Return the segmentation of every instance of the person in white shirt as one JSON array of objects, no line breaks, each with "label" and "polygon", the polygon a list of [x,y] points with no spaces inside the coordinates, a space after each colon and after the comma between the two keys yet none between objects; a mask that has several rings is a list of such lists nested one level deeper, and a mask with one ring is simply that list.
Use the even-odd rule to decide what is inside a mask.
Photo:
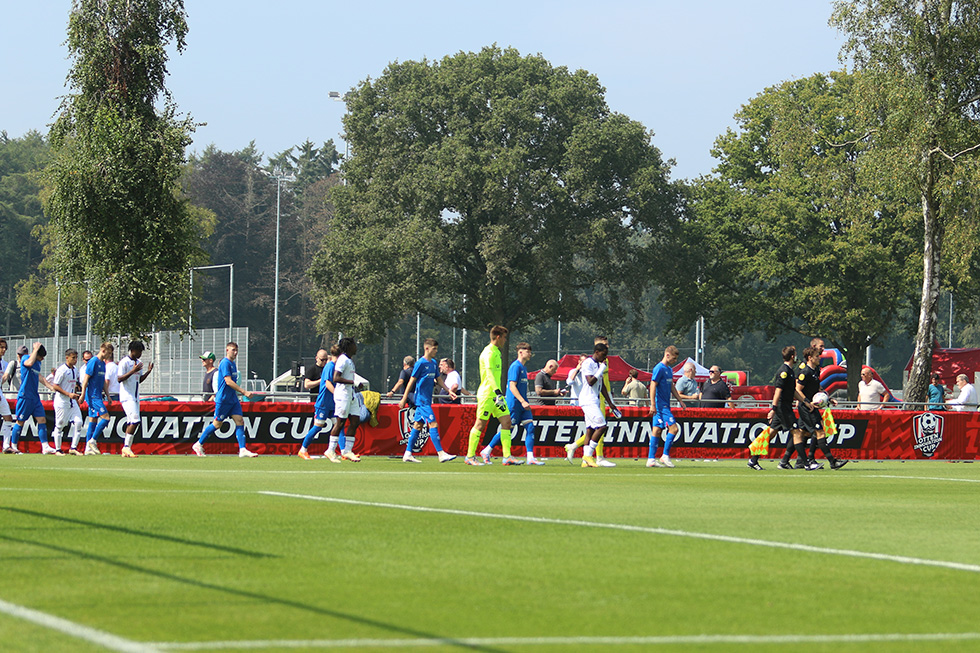
[{"label": "person in white shirt", "polygon": [[607,368],[608,346],[603,343],[597,343],[594,348],[593,356],[586,358],[579,372],[583,377],[584,382],[578,398],[579,404],[582,408],[586,427],[586,442],[582,463],[582,467],[600,467],[595,458],[595,452],[599,441],[604,435],[607,428],[606,418],[600,407],[600,395],[604,397],[608,406],[618,418],[618,411],[603,381],[603,376]]},{"label": "person in white shirt", "polygon": [[874,379],[870,368],[864,367],[861,373],[861,380],[858,385],[858,409],[863,410],[878,410],[882,407],[881,402],[889,398],[889,393],[882,383]]},{"label": "person in white shirt", "polygon": [[78,400],[80,389],[80,372],[76,367],[78,360],[78,352],[74,349],[67,349],[65,356],[65,363],[56,370],[52,382],[54,386],[61,390],[55,392],[53,400],[55,419],[53,438],[54,444],[53,448],[56,455],[61,454],[61,443],[65,426],[70,426],[71,443],[69,451],[69,455],[83,455],[77,448],[82,435],[84,422]]},{"label": "person in white shirt", "polygon": [[140,359],[145,348],[144,344],[139,341],[132,341],[128,348],[128,355],[122,359],[118,366],[118,376],[120,400],[124,411],[126,415],[125,438],[124,446],[121,452],[122,457],[133,458],[137,457],[131,449],[136,430],[141,421],[140,417],[139,386],[149,375],[153,368],[152,362],[147,365],[144,372],[144,364]]},{"label": "person in white shirt", "polygon": [[108,389],[107,393],[110,401],[120,401],[120,387],[118,379],[118,365],[115,361],[114,354],[114,346],[110,344],[108,354],[108,358],[105,364],[105,377]]},{"label": "person in white shirt", "polygon": [[581,369],[584,362],[588,357],[584,355],[580,355],[577,365],[568,375],[566,381],[569,391],[570,401],[570,405],[576,406],[579,405],[579,399],[584,381],[581,373]]},{"label": "person in white shirt", "polygon": [[[328,440],[328,447],[324,455],[329,461],[340,463],[342,458],[353,462],[360,462],[360,457],[352,451],[356,435],[356,430],[360,422],[354,385],[355,381],[355,367],[352,358],[357,353],[357,345],[353,338],[340,339],[338,346],[341,352],[335,363],[334,379],[330,379],[335,387],[334,395],[335,413],[334,425]],[[346,443],[341,455],[336,454],[341,428],[345,433]]]},{"label": "person in white shirt", "polygon": [[975,411],[978,407],[978,399],[976,391],[973,385],[968,382],[968,377],[964,374],[957,375],[956,384],[960,389],[960,394],[956,397],[947,401],[947,404],[952,407],[952,410],[961,411]]},{"label": "person in white shirt", "polygon": [[5,453],[10,446],[11,432],[13,421],[8,401],[3,393],[3,385],[9,385],[8,371],[12,371],[14,362],[6,363],[2,360],[8,347],[6,339],[0,338],[0,421],[0,433],[3,439],[3,449]]}]

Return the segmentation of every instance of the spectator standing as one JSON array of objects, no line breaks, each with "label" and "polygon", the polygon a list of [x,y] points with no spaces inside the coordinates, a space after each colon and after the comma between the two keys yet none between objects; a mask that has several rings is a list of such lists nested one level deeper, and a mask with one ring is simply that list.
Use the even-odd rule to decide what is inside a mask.
[{"label": "spectator standing", "polygon": [[0,434],[3,440],[3,451],[6,453],[10,446],[12,424],[13,420],[8,402],[3,392],[3,386],[9,385],[8,368],[11,372],[14,366],[12,362],[8,364],[2,361],[8,347],[8,342],[4,339],[0,338],[0,421]]},{"label": "spectator standing", "polygon": [[[674,384],[680,399],[680,400],[693,402],[699,400],[699,394],[697,382],[695,378],[696,369],[693,363],[689,361],[684,364],[681,378]],[[667,397],[669,401],[669,392]]]},{"label": "spectator standing", "polygon": [[724,407],[727,400],[729,408],[734,408],[734,404],[731,401],[731,391],[727,380],[721,376],[721,370],[716,366],[712,366],[709,370],[709,379],[703,384],[700,395],[700,407],[705,408],[720,407]]},{"label": "spectator standing", "polygon": [[570,405],[576,406],[579,405],[579,399],[583,385],[583,379],[581,375],[581,370],[583,363],[588,357],[585,355],[580,355],[577,365],[569,374],[565,383],[568,385],[569,395],[571,399]]},{"label": "spectator standing", "polygon": [[935,373],[932,376],[932,382],[928,389],[929,404],[928,409],[931,411],[938,411],[945,410],[945,403],[946,389],[942,382],[939,374]]},{"label": "spectator standing", "polygon": [[203,397],[203,401],[210,401],[214,396],[214,377],[217,370],[215,363],[216,357],[213,352],[208,351],[198,357],[202,360],[202,365],[205,372],[202,389]]},{"label": "spectator standing", "polygon": [[881,409],[881,402],[889,398],[889,394],[886,388],[878,381],[874,379],[871,370],[866,367],[862,369],[861,376],[858,386],[858,409],[863,410],[877,410]]},{"label": "spectator standing", "polygon": [[[396,383],[386,396],[390,398],[404,389],[407,385],[412,375],[416,360],[413,356],[406,356],[403,360],[403,368]],[[410,393],[407,404],[411,407],[415,407],[414,393]]]},{"label": "spectator standing", "polygon": [[329,352],[324,349],[320,349],[316,352],[314,365],[306,367],[304,377],[304,388],[310,392],[310,400],[315,403],[320,395],[320,380],[324,369],[329,359]]},{"label": "spectator standing", "polygon": [[552,359],[547,361],[545,367],[539,370],[535,378],[535,393],[539,398],[536,402],[543,405],[556,405],[556,397],[561,397],[567,394],[567,390],[558,390],[556,382],[551,377],[557,370],[559,366],[556,360]]},{"label": "spectator standing", "polygon": [[[455,364],[453,360],[448,358],[442,358],[439,364],[439,369],[443,377],[444,388],[441,387],[439,393],[440,398],[439,403],[450,403],[461,404],[461,395],[466,394],[472,394],[462,387],[462,382],[460,374],[455,368]],[[449,393],[457,394],[456,399],[450,399]]]},{"label": "spectator standing", "polygon": [[622,394],[629,399],[640,400],[644,399],[648,397],[648,388],[638,378],[638,370],[633,369],[628,372],[628,378],[623,387]]},{"label": "spectator standing", "polygon": [[949,400],[947,404],[952,407],[951,410],[960,411],[970,411],[977,410],[978,403],[976,390],[973,385],[968,382],[968,377],[964,374],[957,375],[956,384],[960,391],[957,397]]}]

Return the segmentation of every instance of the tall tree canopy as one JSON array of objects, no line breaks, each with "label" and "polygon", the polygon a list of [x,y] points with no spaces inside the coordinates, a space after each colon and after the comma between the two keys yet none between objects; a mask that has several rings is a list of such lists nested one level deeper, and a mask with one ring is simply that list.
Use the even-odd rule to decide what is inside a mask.
[{"label": "tall tree canopy", "polygon": [[560,316],[566,320],[585,317],[604,324],[620,319],[648,285],[646,254],[660,243],[651,233],[674,216],[676,194],[668,180],[669,169],[644,126],[608,109],[598,79],[586,72],[551,66],[542,56],[521,56],[516,50],[488,47],[477,53],[461,53],[436,61],[392,63],[378,79],[365,81],[347,95],[348,112],[344,121],[351,157],[342,164],[345,185],[334,191],[336,214],[310,271],[322,327],[354,332],[359,338],[374,339],[407,312],[419,310],[442,322],[476,329],[499,323],[515,329]]},{"label": "tall tree canopy", "polygon": [[837,0],[831,22],[848,37],[842,52],[853,56],[856,70],[862,72],[860,88],[869,119],[868,136],[874,139],[879,178],[896,190],[918,198],[923,233],[922,284],[912,369],[906,391],[906,400],[925,402],[936,330],[938,300],[943,280],[944,249],[952,235],[956,261],[947,280],[959,291],[975,294],[977,181],[980,176],[976,155],[980,154],[980,24],[980,3],[976,0],[920,0],[914,3],[891,0]]},{"label": "tall tree canopy", "polygon": [[[720,160],[714,177],[702,179],[694,188],[691,218],[683,227],[682,250],[672,283],[666,283],[662,292],[675,329],[687,328],[699,315],[706,315],[715,339],[739,336],[748,328],[761,329],[771,336],[790,331],[826,338],[845,350],[850,361],[860,362],[869,343],[879,343],[895,325],[896,316],[914,288],[906,282],[905,265],[915,248],[914,234],[902,226],[908,203],[878,192],[878,183],[860,165],[869,146],[861,137],[863,125],[853,100],[854,78],[842,72],[789,82],[767,90],[744,106],[736,116],[739,128],[718,138],[713,155]],[[861,365],[849,366],[849,392],[855,397]]]},{"label": "tall tree canopy", "polygon": [[70,14],[67,43],[73,63],[67,80],[73,91],[65,98],[50,136],[55,155],[47,173],[52,188],[46,207],[51,218],[53,239],[63,280],[89,283],[99,332],[141,333],[186,314],[188,286],[187,273],[197,238],[191,213],[179,194],[178,183],[193,126],[189,118],[180,118],[165,86],[167,47],[172,44],[183,51],[187,27],[182,0],[75,0]]}]

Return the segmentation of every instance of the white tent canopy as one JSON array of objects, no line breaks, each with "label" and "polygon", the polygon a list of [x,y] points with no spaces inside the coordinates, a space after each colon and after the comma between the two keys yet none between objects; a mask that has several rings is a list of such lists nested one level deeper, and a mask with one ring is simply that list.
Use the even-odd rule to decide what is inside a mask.
[{"label": "white tent canopy", "polygon": [[695,371],[695,380],[699,383],[707,381],[709,377],[709,373],[708,369],[698,363],[693,358],[689,357],[686,360],[679,363],[673,368],[673,377],[675,380],[683,376],[683,367],[688,363],[694,365]]}]

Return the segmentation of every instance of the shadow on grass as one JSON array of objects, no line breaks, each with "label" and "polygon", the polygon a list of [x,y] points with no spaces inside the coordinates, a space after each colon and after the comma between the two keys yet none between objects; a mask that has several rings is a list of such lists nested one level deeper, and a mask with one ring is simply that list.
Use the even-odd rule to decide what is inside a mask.
[{"label": "shadow on grass", "polygon": [[356,615],[328,609],[274,596],[233,588],[143,567],[123,561],[47,543],[0,534],[0,540],[32,546],[89,561],[98,562],[131,572],[162,579],[194,587],[218,592],[228,595],[301,610],[309,613],[368,626],[391,633],[430,640],[438,640],[445,645],[472,650],[492,652],[496,652],[500,649],[468,643],[449,637],[445,637]]},{"label": "shadow on grass", "polygon": [[204,548],[211,552],[221,552],[254,558],[280,558],[281,556],[253,551],[201,541],[192,540],[119,526],[94,522],[18,508],[4,506],[0,506],[0,510],[4,510],[14,513],[97,529],[107,530],[119,533],[179,544]]}]

